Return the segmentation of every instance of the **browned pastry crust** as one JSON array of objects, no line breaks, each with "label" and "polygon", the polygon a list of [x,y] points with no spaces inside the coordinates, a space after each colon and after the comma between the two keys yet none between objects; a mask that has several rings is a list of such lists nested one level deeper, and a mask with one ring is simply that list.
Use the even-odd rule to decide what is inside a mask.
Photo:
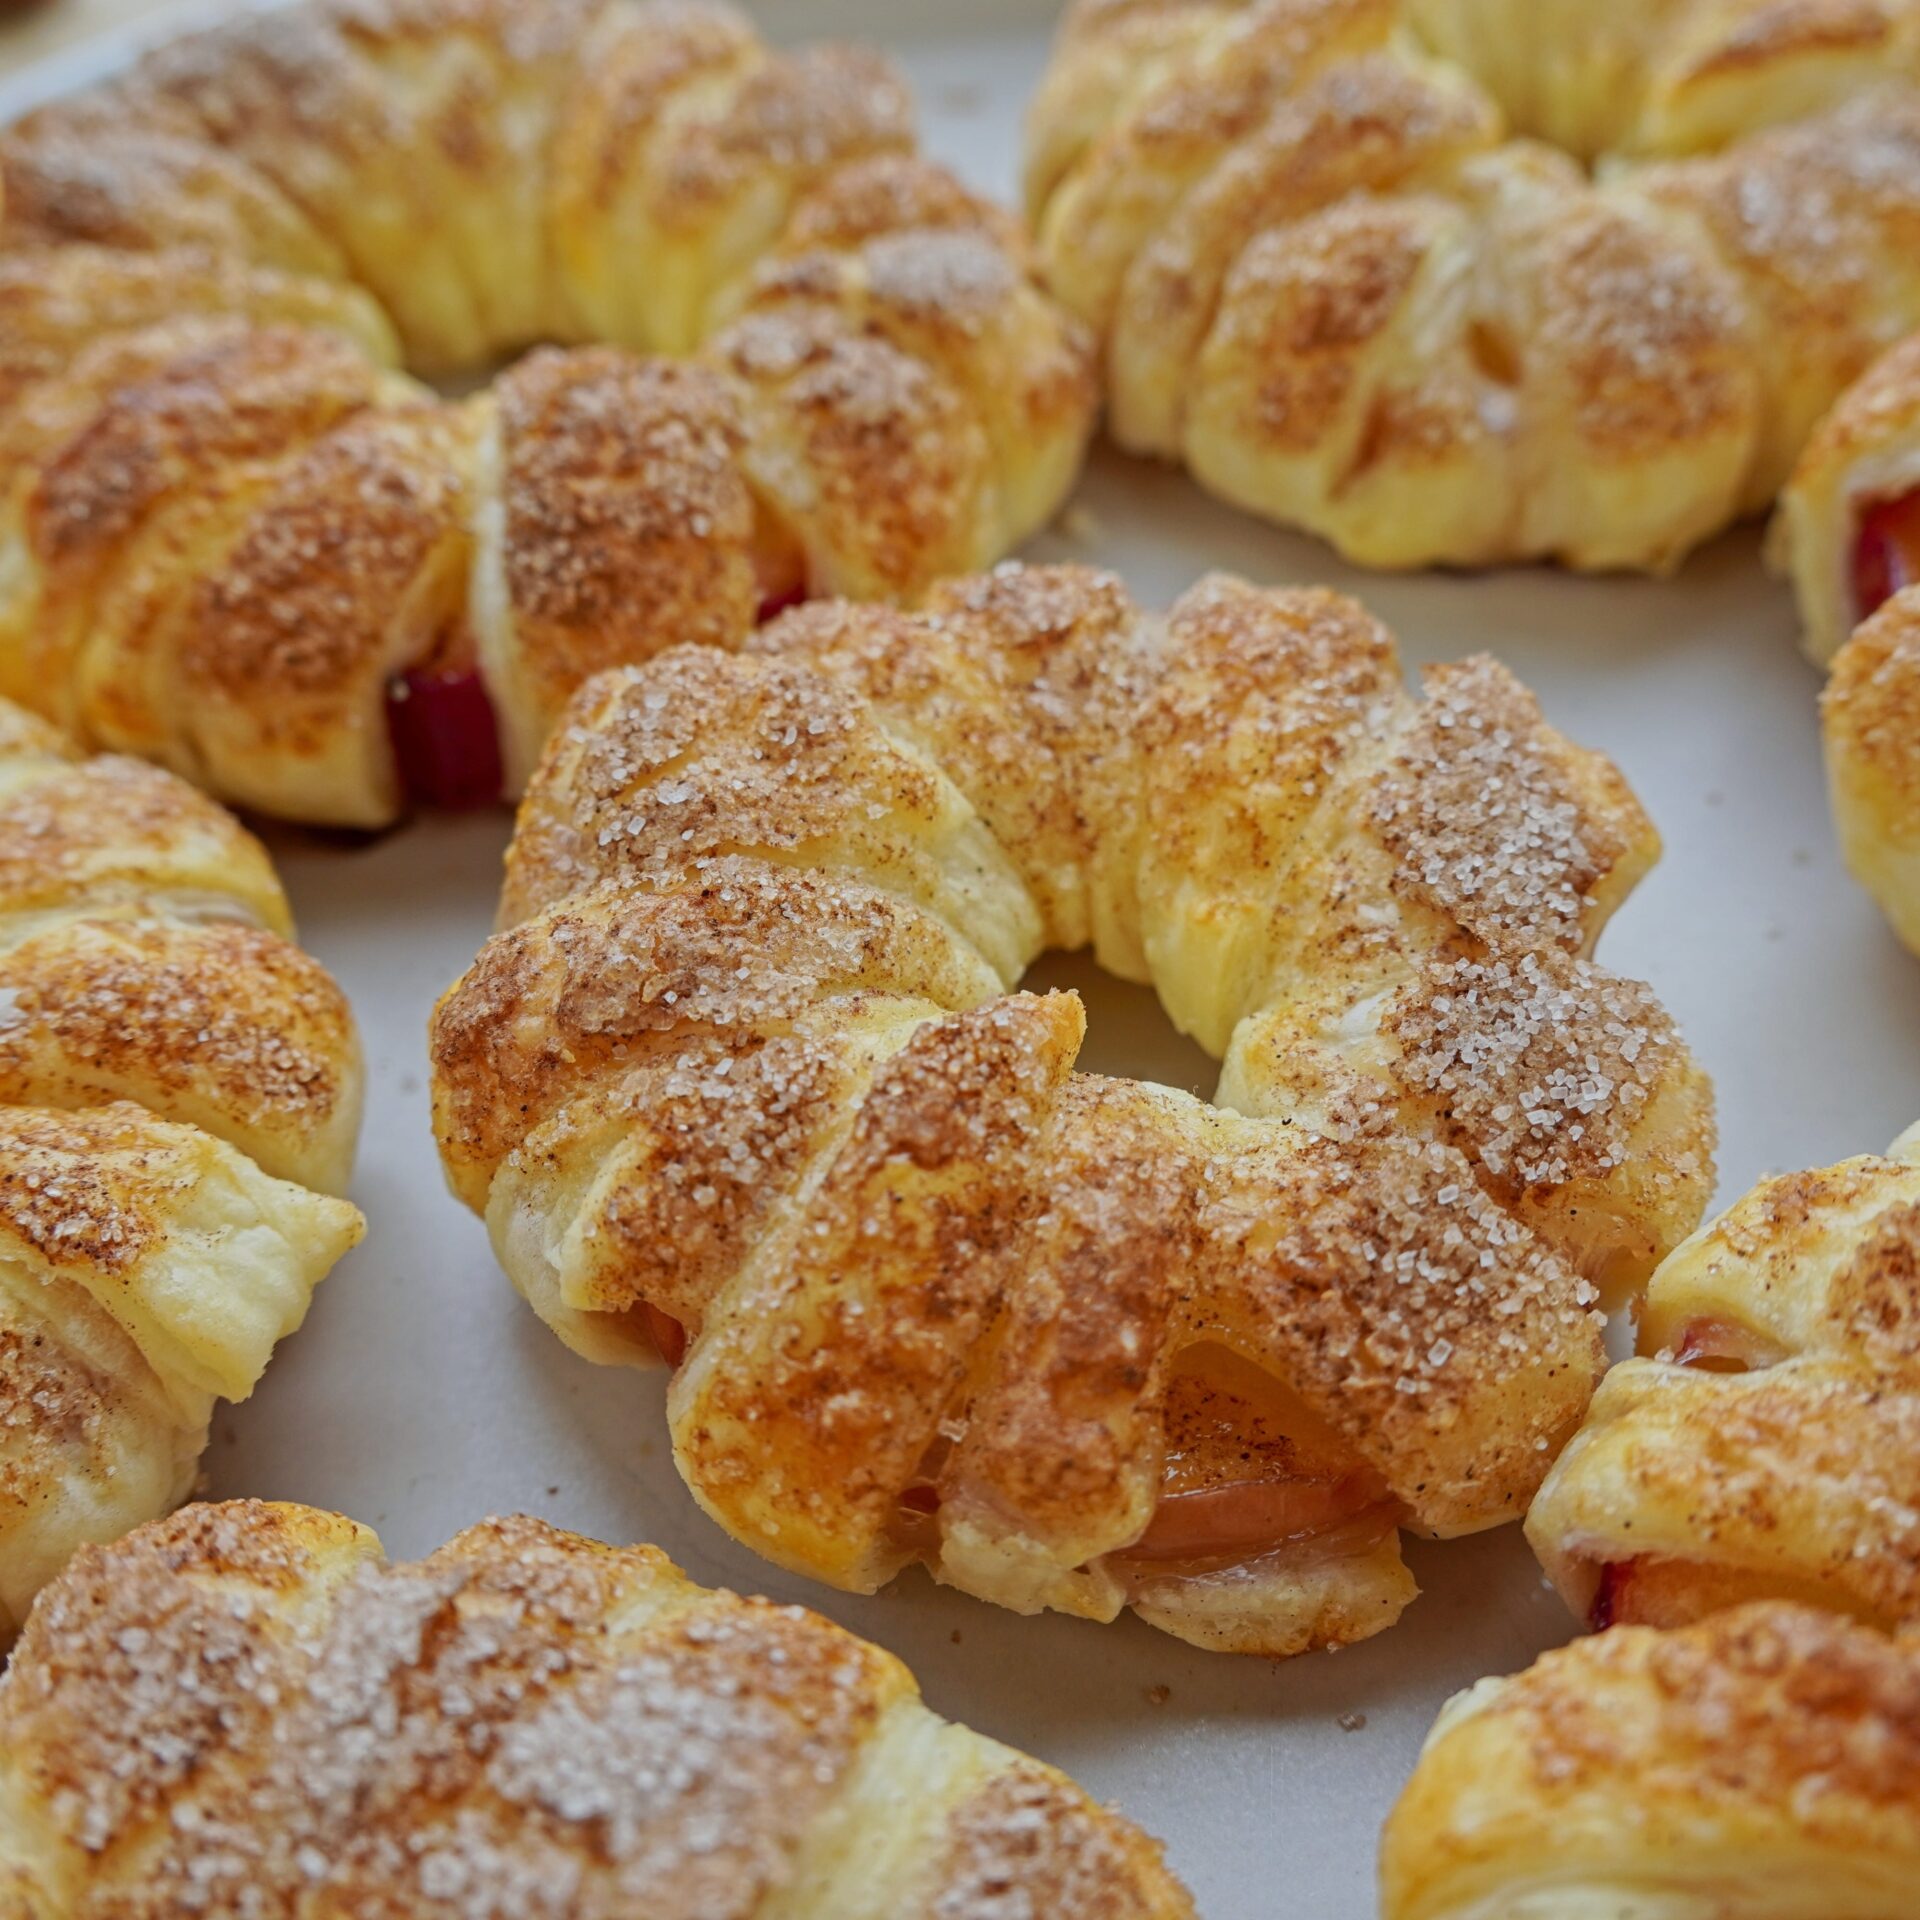
[{"label": "browned pastry crust", "polygon": [[1650,1283],[1640,1326],[1641,1355],[1612,1369],[1579,1433],[1557,1462],[1527,1519],[1528,1536],[1569,1604],[1592,1620],[1680,1624],[1740,1598],[1782,1597],[1830,1605],[1882,1626],[1920,1626],[1920,1134],[1909,1133],[1888,1152],[1763,1182],[1667,1258]]},{"label": "browned pastry crust", "polygon": [[[104,745],[157,758],[227,798],[307,820],[377,827],[406,802],[385,713],[389,687],[413,673],[479,673],[515,788],[566,696],[587,672],[692,638],[739,645],[764,604],[811,591],[912,599],[938,575],[988,563],[1051,516],[1076,472],[1095,401],[1081,330],[1036,290],[1015,224],[916,155],[906,93],[886,63],[858,49],[771,52],[732,11],[693,0],[302,0],[163,46],[122,79],[31,115],[0,138],[0,685]],[[466,402],[447,402],[393,374],[390,327],[416,370],[473,370],[541,341],[610,345],[541,353]],[[152,478],[122,497],[130,457]]]},{"label": "browned pastry crust", "polygon": [[[1769,559],[1792,579],[1801,612],[1805,650],[1818,664],[1831,665],[1865,614],[1860,597],[1859,546],[1866,518],[1876,506],[1920,495],[1920,334],[1914,334],[1886,353],[1847,391],[1820,423],[1797,465],[1769,535]],[[1829,704],[1844,709],[1853,695],[1837,684]],[[1857,828],[1843,816],[1843,843],[1852,844]],[[1843,677],[1860,682],[1858,663]],[[1861,821],[1858,831],[1872,833],[1871,822]]]},{"label": "browned pastry crust", "polygon": [[1822,701],[1823,733],[1835,824],[1849,868],[1871,893],[1906,946],[1920,953],[1920,708],[1920,589],[1908,589],[1884,605],[1838,652]]},{"label": "browned pastry crust", "polygon": [[[1584,957],[1657,843],[1614,768],[1549,731],[1525,691],[1487,660],[1435,672],[1424,704],[1406,693],[1390,637],[1350,601],[1208,581],[1159,621],[1101,573],[1008,568],[939,589],[925,614],[818,604],[765,628],[748,654],[684,648],[583,690],[522,803],[498,935],[434,1018],[436,1112],[447,1170],[535,1307],[581,1352],[627,1362],[688,1342],[669,1403],[679,1463],[703,1506],[765,1554],[838,1584],[871,1589],[910,1561],[1002,1603],[1110,1617],[1125,1603],[1200,1643],[1280,1654],[1378,1631],[1410,1598],[1395,1526],[1456,1534],[1513,1516],[1583,1408],[1599,1369],[1598,1288],[1630,1287],[1697,1219],[1711,1177],[1707,1088],[1652,996]],[[1119,974],[1152,980],[1176,1021],[1227,1060],[1220,1105],[1071,1071],[1084,1026],[1076,999],[1008,992],[1038,950],[1087,944]],[[1231,1507],[1236,1549],[1194,1547]],[[1249,1505],[1276,1537],[1248,1543]]]},{"label": "browned pastry crust", "polygon": [[1641,1913],[1734,1920],[1900,1920],[1920,1883],[1920,1636],[1890,1637],[1827,1613],[1779,1604],[1748,1606],[1677,1631],[1622,1626],[1545,1655],[1526,1674],[1482,1683],[1446,1708],[1385,1830],[1382,1854],[1382,1920],[1572,1920]]},{"label": "browned pastry crust", "polygon": [[1408,17],[1427,46],[1465,65],[1493,92],[1519,131],[1553,141],[1585,156],[1618,153],[1675,155],[1713,150],[1766,128],[1831,108],[1891,77],[1920,78],[1920,7],[1911,0],[1563,0],[1547,9],[1527,0],[1409,0]]},{"label": "browned pastry crust", "polygon": [[38,1604],[0,1689],[0,1900],[12,1920],[87,1920],[194,1912],[216,1920],[289,1920],[318,1911],[471,1920],[510,1911],[529,1920],[773,1920],[983,1920],[1019,1912],[1063,1920],[1190,1920],[1193,1907],[1147,1838],[1052,1769],[929,1713],[899,1662],[804,1610],[697,1588],[655,1548],[612,1549],[524,1518],[483,1522],[416,1564],[388,1565],[368,1528],[312,1509],[252,1502],[193,1508],[83,1555]]},{"label": "browned pastry crust", "polygon": [[0,701],[0,1640],[11,1636],[35,1591],[83,1541],[106,1539],[180,1501],[191,1485],[216,1397],[245,1398],[279,1337],[299,1325],[313,1287],[362,1231],[358,1212],[342,1200],[359,1121],[362,1072],[357,1037],[342,994],[320,967],[291,943],[287,904],[262,848],[221,808],[162,770],[126,758],[79,759],[60,734]]},{"label": "browned pastry crust", "polygon": [[1875,899],[1903,943],[1920,953],[1920,586],[1920,475],[1920,334],[1885,354],[1833,409],[1806,450],[1772,532],[1772,558],[1792,576],[1803,615],[1807,650],[1832,669],[1821,703],[1826,762],[1836,831],[1849,868]]},{"label": "browned pastry crust", "polygon": [[[1069,11],[1032,116],[1028,191],[1049,286],[1101,337],[1115,434],[1129,449],[1182,461],[1213,491],[1376,565],[1479,564],[1549,556],[1581,568],[1666,567],[1733,518],[1771,501],[1821,414],[1878,352],[1920,323],[1920,13],[1913,12],[1913,65],[1825,67],[1819,45],[1785,33],[1749,48],[1777,81],[1769,103],[1751,97],[1732,146],[1590,177],[1563,154],[1505,136],[1501,113],[1462,67],[1434,62],[1407,39],[1400,0],[1082,0]],[[1570,9],[1496,0],[1430,0],[1429,15],[1499,12],[1513,24],[1451,41],[1476,66],[1560,69]],[[1620,7],[1595,8],[1595,38],[1631,29]],[[1718,143],[1675,136],[1647,143],[1668,152]],[[1628,0],[1629,20],[1664,7]]]}]

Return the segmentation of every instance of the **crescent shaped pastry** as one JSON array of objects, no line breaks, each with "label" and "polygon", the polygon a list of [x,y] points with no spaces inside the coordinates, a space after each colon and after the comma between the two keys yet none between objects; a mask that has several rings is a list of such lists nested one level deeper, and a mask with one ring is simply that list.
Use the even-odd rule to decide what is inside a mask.
[{"label": "crescent shaped pastry", "polygon": [[1193,1908],[1147,1838],[1050,1768],[930,1713],[897,1660],[802,1609],[698,1588],[653,1547],[609,1548],[526,1519],[486,1521],[414,1564],[388,1565],[371,1530],[315,1509],[247,1502],[192,1508],[83,1555],[38,1603],[0,1687],[0,1902],[12,1920],[100,1920],[136,1912],[256,1920],[381,1911],[419,1920],[473,1920],[506,1912],[537,1920],[960,1920],[1019,1912],[1063,1920],[1191,1920]]},{"label": "crescent shaped pastry", "polygon": [[1523,1675],[1484,1681],[1445,1709],[1384,1831],[1381,1920],[1754,1920],[1904,1920],[1920,1881],[1920,1636],[1892,1637],[1824,1612],[1777,1603],[1742,1607],[1680,1630],[1620,1627],[1546,1654]]},{"label": "crescent shaped pastry", "polygon": [[362,1068],[354,1025],[337,986],[292,940],[286,901],[262,847],[224,811],[165,772],[128,759],[84,759],[42,722],[0,701],[0,1644],[11,1638],[35,1593],[83,1542],[109,1539],[184,1499],[194,1479],[216,1399],[245,1399],[279,1339],[300,1325],[315,1285],[362,1233],[360,1214],[342,1199],[359,1122]]},{"label": "crescent shaped pastry", "polygon": [[[1396,0],[1082,0],[1069,10],[1031,117],[1027,191],[1047,283],[1099,336],[1115,436],[1127,450],[1183,463],[1205,487],[1239,506],[1330,540],[1347,558],[1383,568],[1552,558],[1579,569],[1665,568],[1735,518],[1770,504],[1824,411],[1878,352],[1920,324],[1920,68],[1905,51],[1920,35],[1903,7],[1897,43],[1835,65],[1786,30],[1758,50],[1770,71],[1729,143],[1700,154],[1673,153],[1710,135],[1717,107],[1653,161],[1591,176],[1564,152],[1514,138],[1475,69],[1536,122],[1590,138],[1612,132],[1573,107],[1525,97],[1531,80],[1553,95],[1563,59],[1600,101],[1635,112],[1634,92],[1609,76],[1638,53],[1635,23],[1684,9],[1476,3],[1413,9],[1466,66],[1419,47]],[[1727,65],[1750,51],[1745,17],[1723,23]]]},{"label": "crescent shaped pastry", "polygon": [[1527,1518],[1527,1535],[1568,1604],[1593,1623],[1683,1624],[1733,1600],[1781,1597],[1820,1603],[1885,1626],[1920,1626],[1920,1128],[1878,1155],[1765,1181],[1670,1255],[1650,1281],[1640,1320],[1640,1354],[1609,1372],[1580,1431],[1555,1465]]},{"label": "crescent shaped pastry", "polygon": [[[1202,1646],[1278,1655],[1380,1631],[1412,1596],[1397,1529],[1458,1535],[1514,1516],[1581,1415],[1601,1365],[1597,1304],[1624,1295],[1695,1222],[1710,1186],[1710,1094],[1652,993],[1587,958],[1605,918],[1655,856],[1658,841],[1615,769],[1547,728],[1529,694],[1489,659],[1436,669],[1412,697],[1387,632],[1339,596],[1205,581],[1162,619],[1142,613],[1109,575],[1012,568],[939,588],[924,615],[828,603],[785,615],[741,654],[686,648],[589,684],[569,711],[521,808],[498,934],[434,1016],[434,1095],[445,1166],[522,1293],[572,1347],[600,1361],[679,1361],[668,1404],[679,1469],[725,1528],[784,1566],[867,1591],[910,1563],[1002,1605],[1110,1618],[1124,1606]],[[1087,946],[1120,976],[1151,981],[1176,1023],[1225,1060],[1219,1102],[1072,1071],[1085,1021],[1077,998],[1012,990],[1042,948]]]},{"label": "crescent shaped pastry", "polygon": [[[1035,287],[1018,225],[917,155],[903,83],[878,56],[841,46],[775,53],[729,8],[684,0],[298,0],[163,45],[120,78],[31,114],[0,139],[0,687],[99,746],[153,757],[229,801],[308,822],[379,828],[411,804],[476,805],[519,790],[564,699],[589,674],[683,640],[737,646],[764,612],[814,592],[912,599],[939,574],[987,564],[1049,520],[1075,478],[1097,401],[1082,330]],[[403,372],[472,377],[539,346],[464,400],[445,400]]]}]

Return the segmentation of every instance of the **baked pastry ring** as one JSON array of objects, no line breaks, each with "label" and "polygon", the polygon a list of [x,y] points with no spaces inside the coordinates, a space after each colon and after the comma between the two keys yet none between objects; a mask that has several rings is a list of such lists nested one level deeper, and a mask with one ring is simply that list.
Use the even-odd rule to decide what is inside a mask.
[{"label": "baked pastry ring", "polygon": [[[413,798],[459,805],[518,790],[564,698],[594,669],[644,657],[668,640],[737,644],[765,608],[818,592],[910,598],[939,574],[989,563],[1049,518],[1075,478],[1096,400],[1082,331],[1034,287],[1017,224],[916,155],[903,84],[877,56],[839,47],[775,54],[728,8],[674,0],[302,0],[162,46],[121,79],[33,114],[0,140],[0,687],[100,745],[156,758],[229,800],[305,821],[377,828]],[[466,401],[445,401],[390,366],[469,374],[537,342],[609,344],[533,354]]]},{"label": "baked pastry ring", "polygon": [[[1123,1605],[1196,1644],[1279,1656],[1380,1631],[1412,1597],[1397,1527],[1455,1535],[1513,1518],[1580,1417],[1602,1364],[1596,1303],[1631,1289],[1696,1221],[1710,1187],[1710,1093],[1652,994],[1586,958],[1604,920],[1657,853],[1657,838],[1615,769],[1547,729],[1528,693],[1486,658],[1431,672],[1424,702],[1407,694],[1390,635],[1349,600],[1211,579],[1158,620],[1104,573],[1012,567],[938,588],[923,615],[825,603],[783,616],[739,654],[682,648],[582,690],[522,803],[497,935],[434,1015],[434,1101],[445,1166],[523,1294],[572,1347],[604,1362],[679,1361],[668,1403],[679,1469],[718,1523],[783,1566],[868,1591],[912,1562],[1000,1604],[1111,1619]],[[1071,1072],[1085,1024],[1077,997],[1010,992],[1039,950],[1084,946],[1120,976],[1153,982],[1174,1021],[1225,1061],[1218,1107],[1165,1088]]]},{"label": "baked pastry ring", "polygon": [[355,1030],[339,989],[292,941],[286,901],[263,850],[227,813],[165,772],[128,759],[81,759],[43,723],[0,701],[0,1646],[12,1636],[37,1590],[83,1542],[108,1539],[178,1503],[190,1490],[216,1398],[245,1399],[279,1339],[300,1324],[314,1286],[363,1231],[358,1211],[335,1197],[349,1174],[360,1108],[361,1067]]},{"label": "baked pastry ring", "polygon": [[[1820,416],[1876,353],[1920,323],[1920,86],[1893,76],[1823,114],[1742,138],[1719,152],[1616,171],[1596,183],[1563,153],[1506,137],[1499,109],[1463,68],[1418,52],[1403,30],[1399,0],[1078,0],[1033,111],[1027,189],[1048,284],[1101,338],[1114,434],[1127,449],[1183,462],[1206,487],[1245,508],[1326,537],[1348,558],[1384,568],[1554,558],[1579,568],[1667,568],[1707,535],[1771,502]],[[1538,24],[1511,34],[1514,53],[1540,58],[1572,9],[1531,5]],[[1498,15],[1498,35],[1522,8],[1516,3],[1459,10]],[[1645,0],[1607,17],[1646,17]]]},{"label": "baked pastry ring", "polygon": [[1610,1370],[1581,1429],[1553,1467],[1527,1519],[1527,1535],[1562,1595],[1590,1623],[1682,1624],[1737,1600],[1776,1597],[1829,1605],[1883,1626],[1920,1626],[1920,1127],[1878,1155],[1765,1181],[1670,1255],[1650,1281],[1640,1319],[1640,1355]]},{"label": "baked pastry ring", "polygon": [[1387,1823],[1382,1847],[1382,1920],[1782,1920],[1904,1920],[1920,1881],[1920,1636],[1893,1637],[1825,1612],[1776,1603],[1743,1607],[1674,1632],[1623,1626],[1547,1653],[1523,1675],[1485,1681],[1451,1703],[1435,1725],[1415,1773]]},{"label": "baked pastry ring", "polygon": [[898,1660],[801,1609],[697,1588],[655,1548],[612,1549],[522,1518],[482,1523],[415,1564],[387,1565],[371,1530],[314,1509],[246,1502],[191,1508],[81,1556],[37,1605],[0,1687],[0,1907],[19,1920],[92,1920],[135,1912],[286,1919],[321,1911],[447,1920],[511,1912],[528,1920],[720,1920],[900,1920],[1024,1913],[1060,1920],[1191,1920],[1193,1908],[1150,1840],[1054,1770],[930,1713]]}]

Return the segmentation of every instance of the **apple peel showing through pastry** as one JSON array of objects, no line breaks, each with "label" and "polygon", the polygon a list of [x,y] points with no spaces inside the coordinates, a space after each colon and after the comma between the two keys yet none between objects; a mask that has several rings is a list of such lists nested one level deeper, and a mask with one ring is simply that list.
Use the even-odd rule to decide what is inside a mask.
[{"label": "apple peel showing through pastry", "polygon": [[498,804],[504,792],[504,772],[497,717],[477,666],[429,666],[410,670],[389,682],[386,709],[389,730],[402,785],[411,804],[448,810],[472,810]]},{"label": "apple peel showing through pastry", "polygon": [[1864,621],[1901,590],[1920,583],[1920,488],[1898,497],[1873,503],[1862,510],[1855,545],[1853,575],[1858,620]]}]

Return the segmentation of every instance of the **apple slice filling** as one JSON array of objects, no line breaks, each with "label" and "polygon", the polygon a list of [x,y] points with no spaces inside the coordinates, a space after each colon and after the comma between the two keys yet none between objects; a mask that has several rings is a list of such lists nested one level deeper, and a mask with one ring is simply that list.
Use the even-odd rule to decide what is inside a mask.
[{"label": "apple slice filling", "polygon": [[387,727],[404,793],[411,806],[444,810],[473,810],[497,804],[504,795],[504,764],[497,716],[465,634],[454,635],[427,660],[389,680],[386,691]]},{"label": "apple slice filling", "polygon": [[781,586],[763,589],[756,613],[756,625],[767,625],[785,612],[805,603],[809,596],[804,583],[795,581]]},{"label": "apple slice filling", "polygon": [[687,1329],[681,1321],[643,1300],[638,1304],[637,1314],[641,1324],[661,1358],[670,1369],[677,1369],[684,1359],[689,1343]]},{"label": "apple slice filling", "polygon": [[763,626],[810,597],[807,558],[803,548],[783,520],[768,509],[764,501],[757,501],[752,539],[752,558],[759,594],[755,623]]},{"label": "apple slice filling", "polygon": [[1222,1346],[1189,1348],[1176,1362],[1166,1401],[1167,1446],[1158,1503],[1141,1538],[1108,1560],[1115,1569],[1142,1579],[1207,1573],[1288,1552],[1365,1550],[1398,1523],[1403,1513],[1383,1478],[1276,1378]]},{"label": "apple slice filling", "polygon": [[1829,1609],[1851,1610],[1845,1591],[1781,1572],[1694,1561],[1683,1557],[1644,1555],[1603,1565],[1589,1615],[1589,1624],[1595,1632],[1620,1624],[1669,1629],[1691,1625],[1708,1614],[1759,1601],[1784,1600]]},{"label": "apple slice filling", "polygon": [[1871,503],[1860,516],[1853,559],[1853,582],[1859,620],[1864,620],[1902,589],[1920,583],[1920,487],[1900,496]]},{"label": "apple slice filling", "polygon": [[1785,1357],[1783,1350],[1767,1336],[1735,1322],[1702,1315],[1685,1323],[1672,1349],[1673,1363],[1700,1372],[1742,1373],[1772,1366]]},{"label": "apple slice filling", "polygon": [[[1383,1478],[1279,1381],[1222,1346],[1191,1348],[1176,1360],[1166,1400],[1166,1449],[1159,1492],[1152,1516],[1138,1540],[1103,1558],[1105,1568],[1132,1582],[1203,1575],[1292,1552],[1337,1554],[1369,1551],[1405,1517]],[[940,1544],[940,1479],[960,1427],[944,1430],[899,1498],[889,1533],[898,1545],[927,1559],[937,1558]]]}]

